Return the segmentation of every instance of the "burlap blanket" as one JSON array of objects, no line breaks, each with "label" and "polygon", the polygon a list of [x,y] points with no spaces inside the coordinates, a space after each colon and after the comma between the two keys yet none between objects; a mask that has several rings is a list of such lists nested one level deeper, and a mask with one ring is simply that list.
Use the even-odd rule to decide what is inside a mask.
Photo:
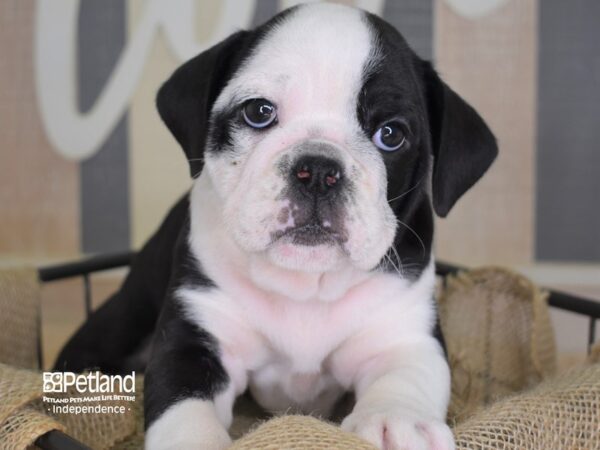
[{"label": "burlap blanket", "polygon": [[[573,371],[558,378],[546,381],[530,391],[503,399],[481,410],[469,419],[454,428],[457,450],[551,450],[574,449],[589,450],[600,449],[600,363]],[[373,446],[331,424],[304,416],[285,416],[267,422],[234,443],[230,450],[302,450],[306,449],[317,450],[340,449],[374,450]]]},{"label": "burlap blanket", "polygon": [[535,385],[555,372],[556,364],[555,342],[547,305],[547,295],[528,279],[508,270],[500,268],[482,268],[447,277],[438,296],[439,314],[443,333],[446,341],[452,376],[452,397],[448,415],[451,423],[458,423],[471,415],[478,409],[508,395]]},{"label": "burlap blanket", "polygon": [[[477,270],[446,279],[439,296],[440,315],[453,374],[452,401],[449,416],[460,449],[511,449],[600,448],[600,364],[592,365],[556,378],[552,377],[555,365],[554,342],[544,295],[525,278],[504,269],[490,268]],[[78,415],[49,413],[42,402],[42,375],[36,370],[18,369],[13,366],[34,368],[39,314],[38,294],[33,271],[11,272],[7,277],[0,273],[0,355],[7,364],[0,364],[0,448],[21,449],[33,443],[37,437],[52,429],[59,429],[94,448],[134,449],[142,446],[143,440],[141,379],[137,380],[136,403],[123,415],[92,414]],[[252,407],[237,408],[232,435],[243,436],[234,443],[231,450],[306,449],[368,449],[372,447],[355,436],[341,431],[337,426],[311,417],[286,416],[264,421],[264,415],[257,420],[257,409]],[[12,327],[10,335],[4,331],[14,323],[20,324]],[[22,304],[15,310],[15,298]]]},{"label": "burlap blanket", "polygon": [[[37,270],[33,268],[0,270],[0,449],[23,449],[30,445],[40,436],[53,429],[61,430],[94,448],[108,448],[134,434],[141,417],[141,403],[136,404],[135,408],[123,415],[97,414],[74,415],[70,414],[53,414],[48,411],[49,406],[42,401],[42,375],[38,370],[37,349],[40,330],[40,289]],[[61,397],[76,397],[81,395],[71,390]]]},{"label": "burlap blanket", "polygon": [[34,369],[38,369],[37,349],[40,330],[40,289],[37,270],[33,268],[21,268],[0,270],[0,363],[10,364],[16,367]]}]

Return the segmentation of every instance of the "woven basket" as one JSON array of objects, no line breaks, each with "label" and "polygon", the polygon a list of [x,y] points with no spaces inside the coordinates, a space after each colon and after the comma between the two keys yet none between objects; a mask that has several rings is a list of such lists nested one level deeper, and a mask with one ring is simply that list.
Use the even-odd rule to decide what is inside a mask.
[{"label": "woven basket", "polygon": [[447,277],[438,299],[440,320],[447,347],[452,376],[451,402],[448,415],[450,422],[456,424],[475,413],[478,409],[511,394],[535,385],[555,373],[556,363],[555,342],[547,304],[547,295],[523,276],[502,268],[482,268]]},{"label": "woven basket", "polygon": [[[506,270],[490,268],[477,270],[448,278],[439,298],[441,322],[446,339],[453,374],[451,416],[458,449],[517,449],[600,448],[600,363],[553,379],[555,360],[554,342],[544,294],[525,278]],[[34,368],[39,308],[39,293],[32,270],[4,277],[0,273],[0,319],[4,327],[0,329],[0,352],[12,365],[0,364],[0,448],[21,449],[33,443],[37,437],[52,429],[62,430],[94,448],[137,449],[143,446],[142,379],[136,380],[136,402],[125,415],[52,415],[45,411],[41,399],[41,374],[35,370],[17,369],[13,365]],[[329,423],[307,416],[284,416],[257,424],[257,407],[243,405],[237,409],[232,436],[244,435],[233,444],[232,450],[315,449],[373,449],[371,445]],[[3,311],[21,316],[10,334],[3,331],[13,322]],[[28,292],[17,311],[9,296],[21,296]],[[600,347],[594,355],[600,355]]]}]

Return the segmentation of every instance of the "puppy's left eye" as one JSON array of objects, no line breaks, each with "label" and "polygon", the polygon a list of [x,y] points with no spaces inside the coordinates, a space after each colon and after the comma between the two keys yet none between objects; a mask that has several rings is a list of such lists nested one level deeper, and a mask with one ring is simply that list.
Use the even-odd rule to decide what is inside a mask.
[{"label": "puppy's left eye", "polygon": [[372,138],[373,143],[381,150],[391,152],[400,149],[406,142],[406,136],[403,128],[401,124],[397,122],[388,122],[376,131]]},{"label": "puppy's left eye", "polygon": [[260,129],[268,126],[273,123],[277,116],[276,108],[270,101],[260,98],[249,100],[243,107],[243,117],[246,123],[251,127]]}]

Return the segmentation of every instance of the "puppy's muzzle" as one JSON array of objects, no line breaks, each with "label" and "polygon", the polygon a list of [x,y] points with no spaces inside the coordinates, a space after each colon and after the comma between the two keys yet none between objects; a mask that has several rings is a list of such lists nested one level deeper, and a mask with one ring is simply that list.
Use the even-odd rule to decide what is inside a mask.
[{"label": "puppy's muzzle", "polygon": [[347,235],[344,224],[346,198],[351,184],[345,175],[341,149],[330,143],[310,140],[304,142],[292,149],[285,159],[291,162],[286,165],[280,165],[288,184],[284,199],[289,202],[276,213],[281,226],[272,235],[273,241],[285,236],[295,244],[307,246],[326,244],[340,244],[346,241]]},{"label": "puppy's muzzle", "polygon": [[313,199],[318,200],[333,196],[343,188],[344,180],[342,165],[334,158],[320,154],[309,154],[301,155],[292,166],[290,176],[290,185],[296,190],[305,196]]}]

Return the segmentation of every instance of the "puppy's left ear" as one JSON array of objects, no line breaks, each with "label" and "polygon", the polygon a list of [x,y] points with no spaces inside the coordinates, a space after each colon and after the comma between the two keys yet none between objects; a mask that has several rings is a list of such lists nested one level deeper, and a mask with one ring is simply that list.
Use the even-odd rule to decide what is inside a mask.
[{"label": "puppy's left ear", "polygon": [[195,177],[201,172],[203,165],[203,156],[209,124],[210,112],[214,102],[234,71],[232,62],[235,54],[241,50],[247,41],[250,31],[239,31],[185,63],[175,71],[159,90],[156,100],[157,108],[162,119],[183,149],[190,165],[191,176]]},{"label": "puppy's left ear", "polygon": [[491,165],[498,153],[496,139],[486,124],[476,111],[442,81],[428,62],[424,62],[424,78],[434,161],[433,175],[432,179],[433,205],[438,216],[445,217],[456,202],[467,190],[475,184]]}]

